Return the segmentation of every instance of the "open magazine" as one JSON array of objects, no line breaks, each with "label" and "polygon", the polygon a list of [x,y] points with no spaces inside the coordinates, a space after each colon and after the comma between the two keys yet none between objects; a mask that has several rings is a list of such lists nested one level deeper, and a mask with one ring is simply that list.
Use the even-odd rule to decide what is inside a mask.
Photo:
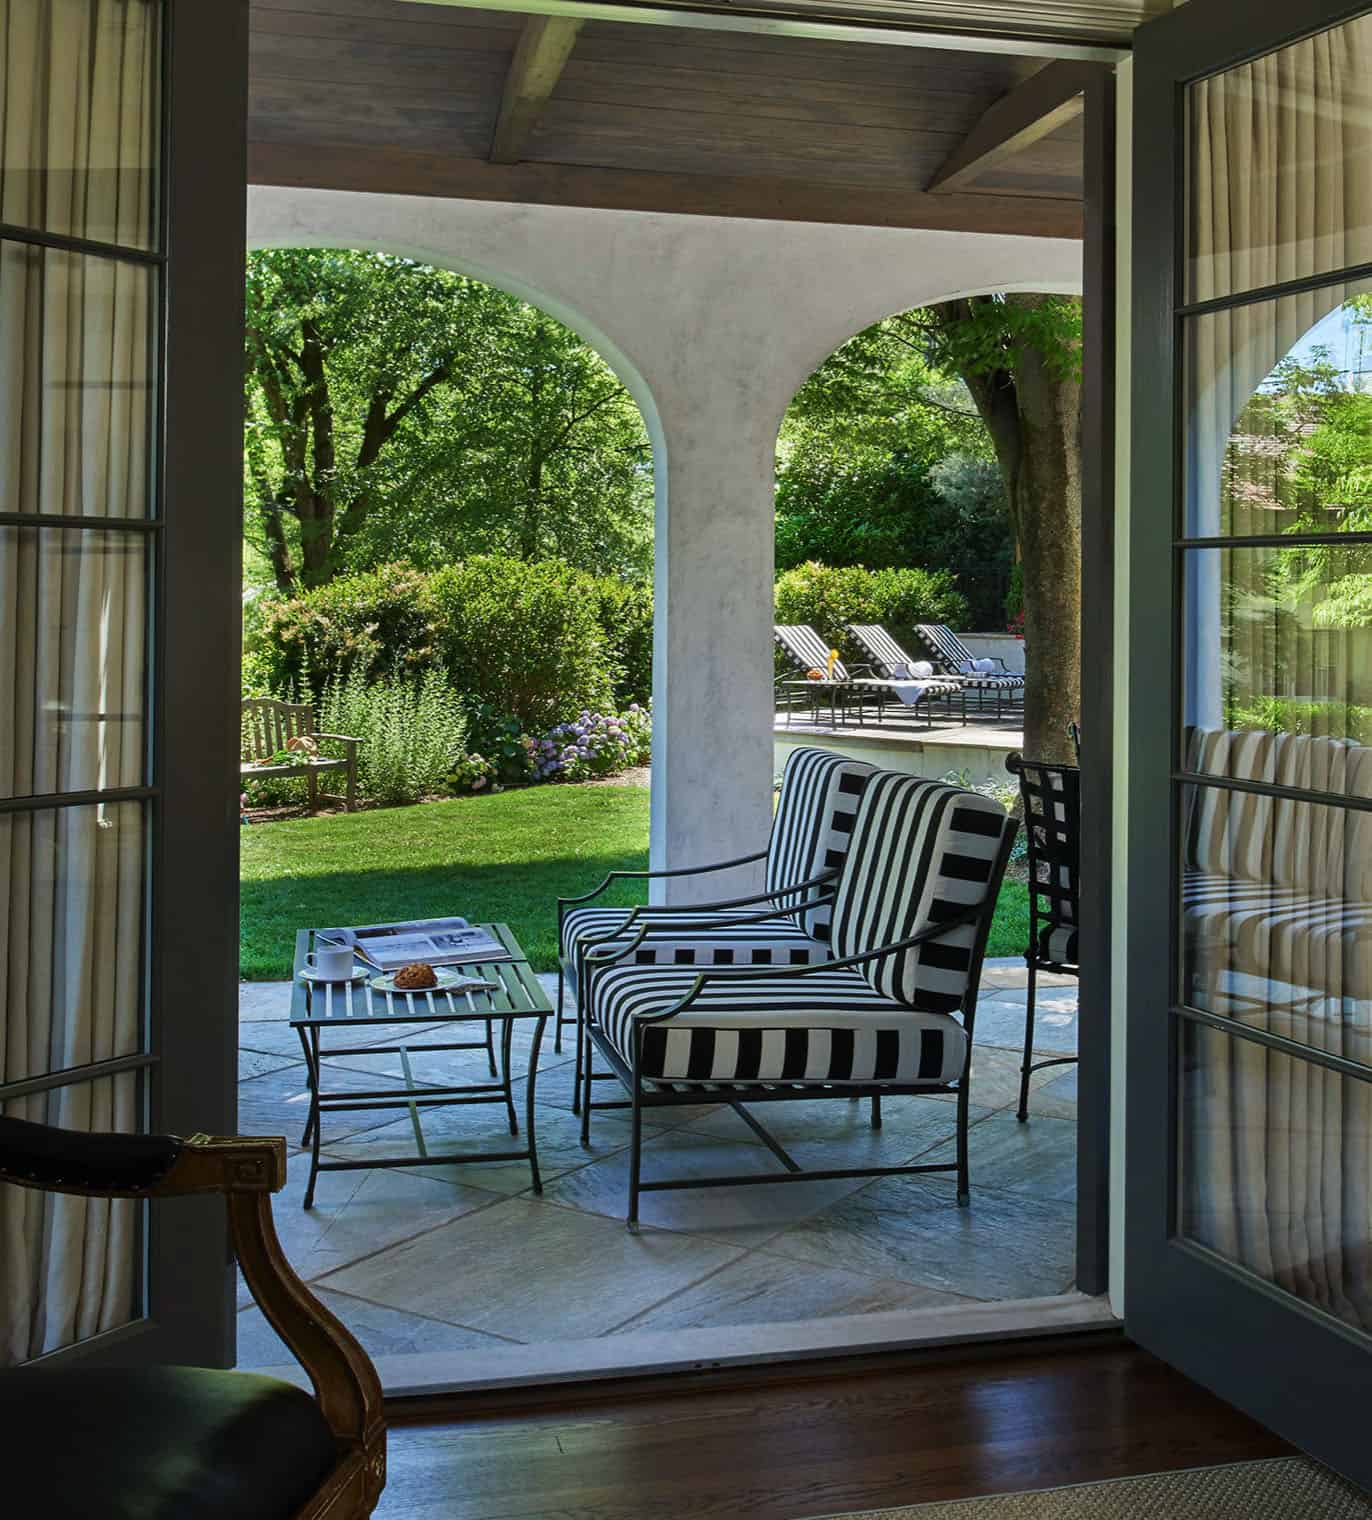
[{"label": "open magazine", "polygon": [[464,918],[455,917],[348,928],[329,928],[316,931],[316,943],[347,945],[361,958],[381,972],[391,972],[413,962],[424,962],[436,966],[449,966],[483,961],[512,959],[510,952],[486,929],[470,925]]}]

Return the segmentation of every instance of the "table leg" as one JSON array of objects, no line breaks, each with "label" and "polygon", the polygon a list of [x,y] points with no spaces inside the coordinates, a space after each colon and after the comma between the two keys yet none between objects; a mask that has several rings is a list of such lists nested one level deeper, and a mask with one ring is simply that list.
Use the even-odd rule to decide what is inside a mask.
[{"label": "table leg", "polygon": [[311,1166],[303,1207],[308,1210],[313,1206],[315,1188],[318,1174],[322,1123],[319,1105],[320,1036],[318,1026],[312,1026],[310,1030],[311,1056],[311,1065],[316,1075],[311,1097],[312,1119]]},{"label": "table leg", "polygon": [[[487,1019],[485,1024],[486,1032],[486,1045],[490,1075],[494,1079],[498,1078],[499,1074],[497,1070],[496,1057],[494,1046],[492,1020]],[[508,1033],[508,1019],[505,1026]]]},{"label": "table leg", "polygon": [[305,1027],[299,1026],[297,1030],[301,1043],[307,1070],[307,1078],[310,1091],[310,1104],[305,1128],[300,1143],[302,1147],[309,1145],[313,1127],[318,1121],[318,1074],[311,1055],[311,1048]]},{"label": "table leg", "polygon": [[503,1021],[501,1049],[501,1058],[503,1074],[503,1084],[511,1136],[518,1136],[518,1124],[512,1090],[512,1059],[511,1054],[513,1026],[513,1020],[508,1018]]},{"label": "table leg", "polygon": [[535,1026],[530,1053],[526,1092],[526,1135],[532,1179],[533,1192],[541,1195],[542,1185],[537,1156],[535,1109],[536,1082],[541,1044],[547,1020],[545,1016],[539,1018]]}]

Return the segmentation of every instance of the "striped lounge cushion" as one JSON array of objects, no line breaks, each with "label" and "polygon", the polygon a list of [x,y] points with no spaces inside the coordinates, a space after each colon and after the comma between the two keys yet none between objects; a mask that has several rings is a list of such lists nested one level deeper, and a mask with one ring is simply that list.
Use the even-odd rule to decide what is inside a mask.
[{"label": "striped lounge cushion", "polygon": [[[1004,809],[991,798],[948,785],[884,771],[870,781],[863,796],[835,899],[831,946],[836,958],[869,952],[911,936],[985,900],[1007,819]],[[947,1013],[959,1007],[967,990],[977,926],[971,922],[951,931],[946,937],[865,963],[857,969],[882,996],[925,1011]]]},{"label": "striped lounge cushion", "polygon": [[[634,951],[626,963],[636,965],[792,965],[819,962],[829,957],[828,947],[809,937],[785,915],[759,923],[741,923],[736,920],[749,909],[732,912],[720,909],[711,915],[711,928],[685,930],[674,927],[682,915],[648,913],[637,919],[631,934],[646,920],[653,930]],[[631,909],[588,906],[570,910],[563,922],[562,958],[569,971],[575,967],[575,950],[586,941],[622,927]]]},{"label": "striped lounge cushion", "polygon": [[[943,1085],[961,1077],[968,1044],[960,1022],[950,1016],[913,1011],[880,997],[863,977],[841,969],[798,977],[752,978],[731,984],[727,979],[708,984],[687,1012],[671,1020],[645,1026],[641,1072],[648,1079],[674,1083],[735,1082],[856,1084],[878,1082]],[[632,1064],[632,1033],[635,1016],[662,1012],[681,999],[695,982],[693,972],[668,969],[614,968],[596,979],[595,1007],[602,1029],[626,1062]]]},{"label": "striped lounge cushion", "polygon": [[812,669],[823,671],[836,683],[847,683],[850,679],[849,673],[841,660],[836,660],[830,672],[828,665],[830,648],[810,625],[774,625],[774,638],[791,664],[800,672],[807,673]]}]

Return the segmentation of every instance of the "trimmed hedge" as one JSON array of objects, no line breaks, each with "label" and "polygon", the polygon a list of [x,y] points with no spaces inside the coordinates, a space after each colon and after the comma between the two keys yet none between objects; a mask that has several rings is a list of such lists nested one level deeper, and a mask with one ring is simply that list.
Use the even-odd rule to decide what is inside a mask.
[{"label": "trimmed hedge", "polygon": [[429,573],[401,563],[337,579],[324,587],[262,607],[255,647],[248,652],[255,668],[273,689],[306,688],[317,699],[333,678],[358,670],[368,679],[442,669],[456,690],[537,732],[576,717],[582,710],[603,711],[647,698],[651,684],[651,592],[585,574],[557,561],[530,562],[499,556],[477,556]]},{"label": "trimmed hedge", "polygon": [[[912,633],[915,623],[944,622],[956,628],[963,624],[968,606],[950,573],[912,568],[869,570],[859,567],[829,567],[811,560],[780,575],[775,586],[775,619],[780,624],[809,624],[849,662],[863,662],[868,658],[845,632],[849,623],[875,623],[884,625],[914,656],[919,647]],[[778,670],[786,663],[778,653]]]}]

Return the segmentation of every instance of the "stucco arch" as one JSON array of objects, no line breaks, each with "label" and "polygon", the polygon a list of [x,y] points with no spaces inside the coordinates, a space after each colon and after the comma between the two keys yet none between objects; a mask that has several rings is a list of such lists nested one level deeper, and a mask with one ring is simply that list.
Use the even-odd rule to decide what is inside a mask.
[{"label": "stucco arch", "polygon": [[[391,249],[473,275],[529,300],[577,331],[610,362],[641,406],[654,441],[656,514],[652,864],[658,868],[705,862],[761,845],[770,825],[773,763],[771,619],[773,567],[773,472],[777,429],[796,388],[839,343],[883,315],[964,293],[1001,289],[1074,290],[1081,286],[1081,249],[1076,241],[542,206],[254,186],[249,195],[249,244],[354,246]],[[687,882],[677,896],[726,895],[753,886],[752,872]]]}]

